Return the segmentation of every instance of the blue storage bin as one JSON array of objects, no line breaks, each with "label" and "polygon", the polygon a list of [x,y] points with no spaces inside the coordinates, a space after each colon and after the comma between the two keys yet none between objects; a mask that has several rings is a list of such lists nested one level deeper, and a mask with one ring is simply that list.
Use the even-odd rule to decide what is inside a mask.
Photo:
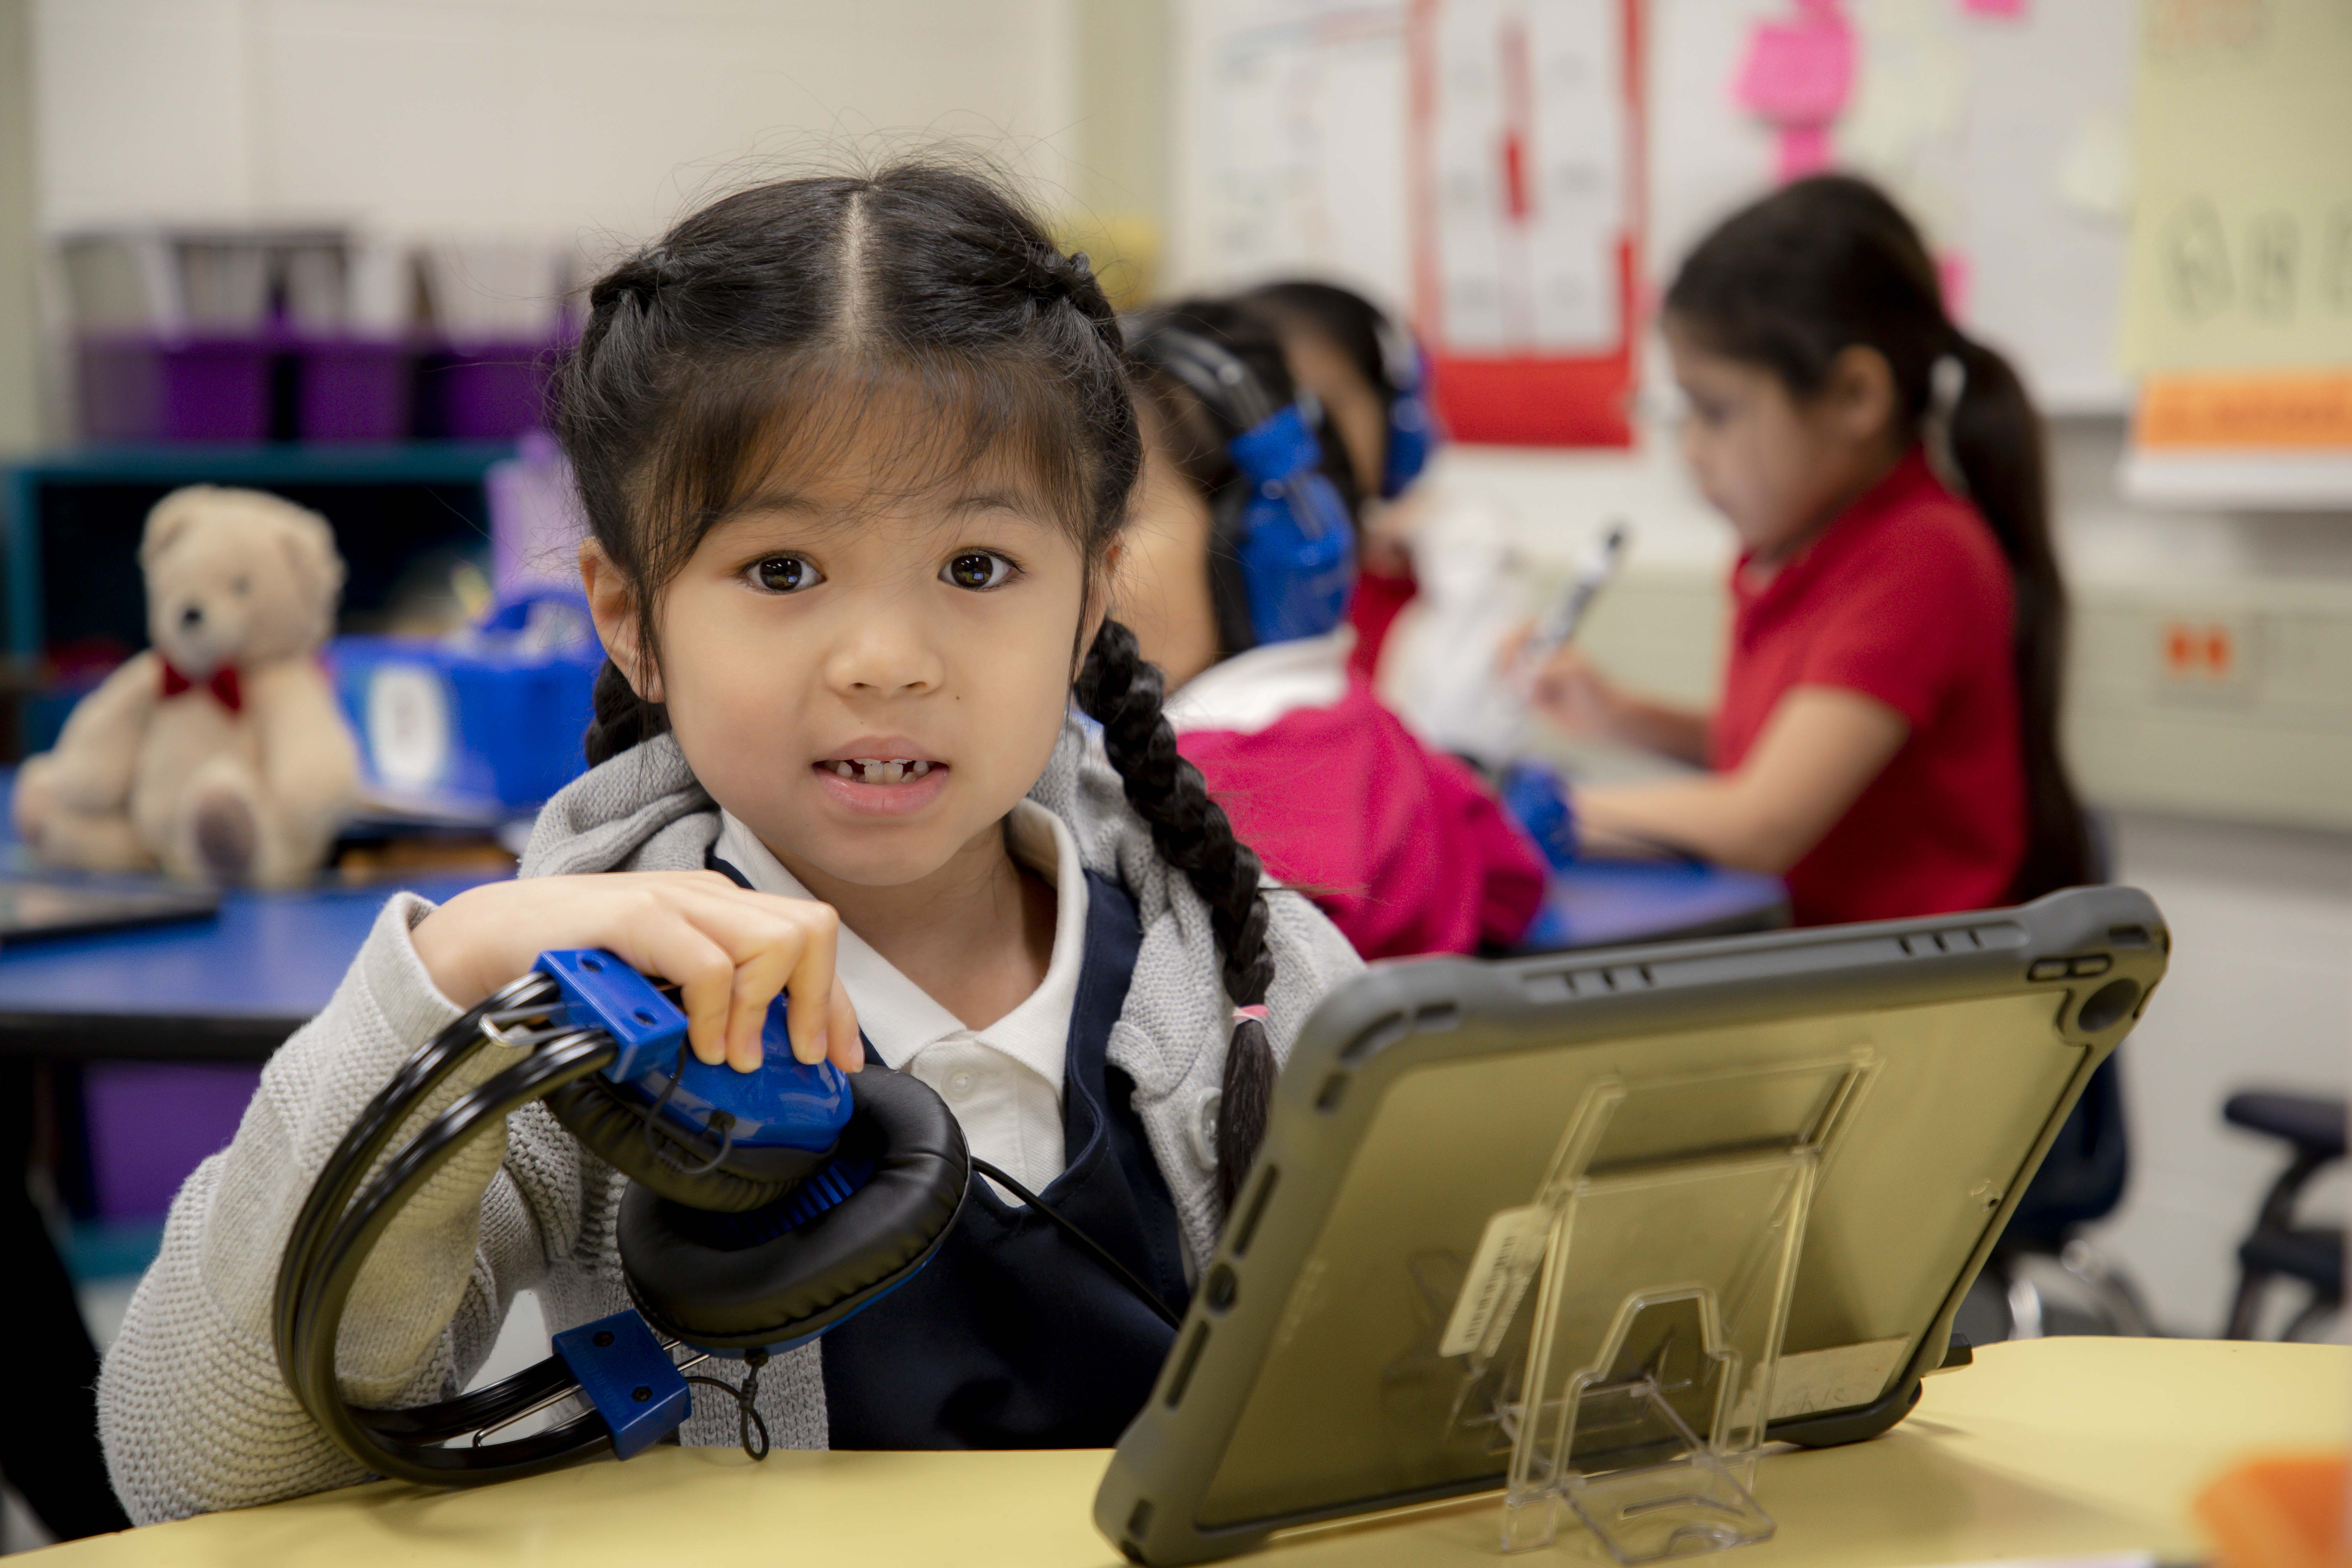
[{"label": "blue storage bin", "polygon": [[583,596],[543,591],[505,602],[479,626],[447,640],[387,637],[348,637],[335,639],[328,650],[340,700],[359,739],[365,783],[380,804],[411,803],[425,810],[487,816],[514,815],[536,806],[583,771],[583,736],[593,714],[593,686],[603,658]]}]

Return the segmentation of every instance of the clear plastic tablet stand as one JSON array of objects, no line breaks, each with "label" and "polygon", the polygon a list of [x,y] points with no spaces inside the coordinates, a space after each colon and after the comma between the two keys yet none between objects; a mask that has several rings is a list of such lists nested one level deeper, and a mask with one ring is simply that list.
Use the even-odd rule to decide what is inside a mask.
[{"label": "clear plastic tablet stand", "polygon": [[[1595,1086],[1568,1127],[1544,1189],[1521,1225],[1542,1244],[1522,1246],[1511,1278],[1487,1286],[1498,1307],[1470,1360],[1456,1421],[1489,1416],[1510,1447],[1501,1535],[1507,1552],[1550,1545],[1567,1510],[1618,1563],[1637,1564],[1769,1539],[1775,1527],[1750,1490],[1817,1175],[1873,1074],[1872,1054],[1861,1048],[1830,1059]],[[1516,1333],[1528,1282],[1536,1284],[1521,1351],[1505,1354]]]}]

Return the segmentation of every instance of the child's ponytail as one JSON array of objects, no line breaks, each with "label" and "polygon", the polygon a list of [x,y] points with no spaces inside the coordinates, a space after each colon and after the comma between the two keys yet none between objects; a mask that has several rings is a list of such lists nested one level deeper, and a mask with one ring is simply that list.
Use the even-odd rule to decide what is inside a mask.
[{"label": "child's ponytail", "polygon": [[1952,328],[1949,351],[1961,371],[1961,386],[1945,419],[1945,440],[1969,496],[1992,529],[2010,563],[2014,585],[2014,663],[2020,702],[2029,817],[2028,848],[2008,896],[2020,902],[2089,880],[2092,875],[2082,807],[2071,786],[2059,748],[2059,722],[2069,605],[2049,525],[2044,427],[2021,379],[2004,355]]},{"label": "child's ponytail", "polygon": [[1939,364],[1954,362],[1962,384],[1942,420],[1956,475],[2001,544],[2015,583],[2014,658],[2029,811],[2027,848],[2007,895],[2015,902],[2087,880],[2092,872],[2082,809],[2066,773],[2057,737],[2068,607],[2050,530],[2043,432],[2040,418],[2015,371],[2000,354],[1962,333],[1947,313],[1936,265],[1916,226],[1881,190],[1853,176],[1829,174],[1795,182],[1731,216],[1692,250],[1665,293],[1664,313],[1713,352],[1767,368],[1797,397],[1811,397],[1826,384],[1835,358],[1850,346],[1868,346],[1885,358],[1904,420],[1922,436],[1934,433]]},{"label": "child's ponytail", "polygon": [[1267,942],[1269,912],[1261,887],[1261,865],[1255,854],[1237,839],[1223,811],[1210,795],[1201,773],[1179,753],[1174,731],[1162,714],[1163,679],[1159,669],[1141,657],[1134,633],[1118,622],[1106,618],[1086,658],[1075,690],[1083,710],[1103,725],[1106,752],[1122,780],[1128,799],[1150,826],[1160,857],[1183,873],[1206,904],[1223,961],[1223,985],[1235,1011],[1235,1023],[1222,1079],[1215,1144],[1220,1200],[1229,1211],[1263,1140],[1277,1068],[1261,1018],[1275,967]]}]

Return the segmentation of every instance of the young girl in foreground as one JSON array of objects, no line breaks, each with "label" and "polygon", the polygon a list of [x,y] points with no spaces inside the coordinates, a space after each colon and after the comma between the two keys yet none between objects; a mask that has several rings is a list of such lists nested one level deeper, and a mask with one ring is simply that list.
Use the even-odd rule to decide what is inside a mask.
[{"label": "young girl in foreground", "polygon": [[[542,812],[519,879],[432,905],[408,894],[392,900],[329,1007],[275,1056],[234,1142],[185,1186],[100,1379],[101,1423],[116,1489],[142,1521],[264,1501],[355,1481],[359,1471],[296,1405],[269,1352],[271,1285],[291,1219],[335,1141],[404,1057],[550,948],[603,946],[681,986],[698,1056],[754,1067],[765,1006],[785,989],[794,1055],[858,1068],[865,1051],[941,1090],[975,1153],[1043,1193],[1168,1300],[1183,1300],[1260,1137],[1274,1072],[1310,1005],[1358,962],[1305,900],[1262,895],[1257,864],[1177,754],[1159,710],[1160,678],[1106,610],[1108,577],[1141,453],[1118,327],[1097,284],[1000,190],[969,174],[907,164],[875,176],[785,181],[720,200],[604,278],[560,392],[560,426],[591,521],[583,572],[607,652],[586,773]],[[779,1445],[818,1447],[1109,1445],[1150,1389],[1171,1333],[1080,1253],[1036,1240],[1045,1220],[976,1183],[947,1245],[928,1270],[820,1342],[767,1363],[756,1403]],[[613,1226],[625,1183],[534,1104],[440,1175],[384,1235],[343,1324],[340,1371],[354,1402],[397,1405],[448,1397],[480,1366],[516,1289],[538,1290],[552,1330],[625,1308]],[[703,1400],[683,1440],[733,1445],[737,1412]],[[1237,1026],[1237,1009],[1264,1006],[1265,1028]]]},{"label": "young girl in foreground", "polygon": [[[1196,300],[1151,313],[1135,325],[1148,458],[1127,558],[1124,593],[1146,650],[1177,689],[1168,709],[1181,747],[1275,875],[1313,896],[1367,959],[1509,946],[1526,932],[1545,891],[1545,868],[1535,847],[1467,765],[1423,746],[1348,663],[1355,634],[1345,623],[1322,635],[1257,641],[1234,534],[1241,494],[1251,483],[1234,456],[1251,417],[1231,394],[1245,382],[1257,393],[1249,407],[1286,409],[1297,397],[1278,342],[1251,313],[1226,302]],[[1318,438],[1327,472],[1349,477],[1326,426]],[[1180,374],[1187,361],[1230,373],[1214,378]]]},{"label": "young girl in foreground", "polygon": [[[2041,426],[2016,374],[1998,353],[1965,336],[1946,316],[1935,268],[1915,227],[1881,193],[1856,179],[1825,175],[1794,184],[1734,216],[1695,249],[1664,296],[1664,331],[1689,408],[1683,449],[1706,498],[1731,521],[1742,550],[1731,581],[1735,609],[1723,697],[1713,715],[1678,710],[1620,690],[1570,648],[1553,658],[1536,681],[1538,703],[1563,726],[1642,745],[1715,770],[1702,781],[1579,791],[1574,806],[1586,842],[1670,844],[1723,863],[1786,873],[1797,920],[1812,923],[1929,914],[2020,900],[2086,879],[2084,826],[2056,745],[2065,602],[2049,534]],[[1965,493],[1956,496],[1931,464],[1927,446],[1940,434]]]}]

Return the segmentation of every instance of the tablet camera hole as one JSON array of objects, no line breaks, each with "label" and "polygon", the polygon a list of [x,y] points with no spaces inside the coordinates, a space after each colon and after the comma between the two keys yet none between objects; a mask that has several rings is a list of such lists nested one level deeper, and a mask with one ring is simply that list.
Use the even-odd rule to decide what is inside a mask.
[{"label": "tablet camera hole", "polygon": [[1210,1274],[1203,1287],[1203,1300],[1211,1310],[1221,1315],[1231,1310],[1237,1299],[1237,1278],[1229,1267],[1220,1264]]},{"label": "tablet camera hole", "polygon": [[2103,1032],[2127,1018],[2140,999],[2142,988],[2136,980],[2121,977],[2097,989],[2081,1006],[2076,1016],[2077,1027],[2087,1034]]}]

